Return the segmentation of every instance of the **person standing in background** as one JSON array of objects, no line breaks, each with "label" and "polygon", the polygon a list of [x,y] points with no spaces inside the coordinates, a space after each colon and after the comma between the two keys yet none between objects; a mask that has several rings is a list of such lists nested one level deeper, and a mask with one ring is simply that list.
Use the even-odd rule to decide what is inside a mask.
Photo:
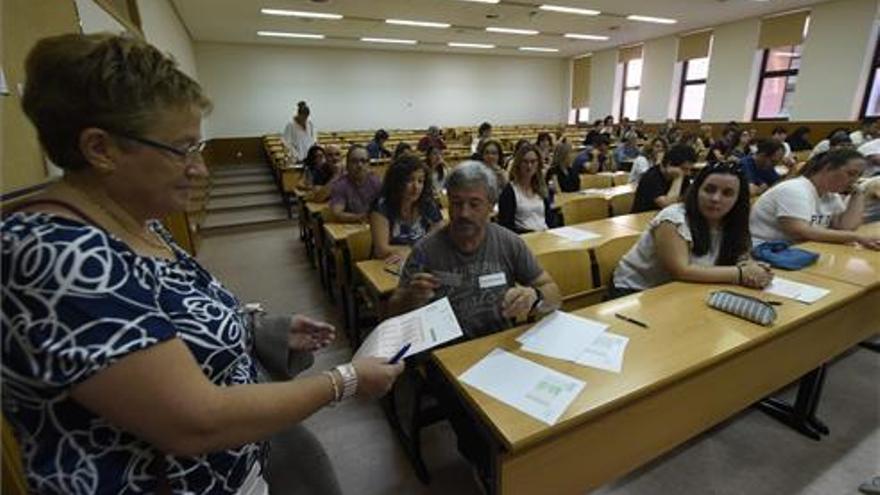
[{"label": "person standing in background", "polygon": [[309,149],[317,142],[315,129],[313,123],[309,118],[310,114],[310,110],[305,101],[300,101],[297,105],[297,112],[290,122],[286,124],[284,131],[282,135],[282,139],[290,151],[293,158],[297,163],[301,162],[305,159]]}]

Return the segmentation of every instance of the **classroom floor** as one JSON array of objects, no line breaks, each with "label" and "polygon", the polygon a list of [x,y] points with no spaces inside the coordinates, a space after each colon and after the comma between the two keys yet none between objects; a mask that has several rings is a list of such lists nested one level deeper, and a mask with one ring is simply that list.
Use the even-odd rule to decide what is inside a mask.
[{"label": "classroom floor", "polygon": [[[651,463],[595,492],[604,495],[710,494],[715,495],[781,495],[794,494],[827,495],[856,494],[858,485],[880,471],[880,355],[860,348],[838,359],[829,370],[819,415],[830,427],[832,434],[820,442],[811,441],[754,410],[746,410]],[[428,428],[423,435],[423,452],[434,481],[428,486],[422,485],[415,476],[377,404],[353,402],[334,408],[324,408],[305,422],[323,443],[334,465],[344,493],[362,495],[399,494],[479,494],[470,469],[456,451],[454,434],[445,422]],[[212,235],[203,240],[198,260],[245,301],[261,301],[270,312],[300,312],[341,326],[341,312],[320,288],[317,272],[308,264],[295,223],[273,228]],[[351,353],[345,340],[341,340],[318,354],[312,373],[349,360]],[[619,441],[639,441],[635,438],[623,438]]]}]

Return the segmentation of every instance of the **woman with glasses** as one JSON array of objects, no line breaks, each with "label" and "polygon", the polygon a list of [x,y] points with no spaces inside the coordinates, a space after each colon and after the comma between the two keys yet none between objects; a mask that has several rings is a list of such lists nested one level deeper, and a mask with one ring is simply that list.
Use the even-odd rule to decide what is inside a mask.
[{"label": "woman with glasses", "polygon": [[[157,220],[185,210],[194,183],[208,174],[201,157],[201,119],[210,104],[197,83],[178,70],[174,62],[143,41],[121,36],[68,34],[40,40],[27,57],[23,106],[48,156],[66,173],[37,197],[17,204],[0,222],[2,277],[2,372],[3,412],[19,440],[30,491],[37,493],[267,493],[266,480],[277,493],[340,493],[330,463],[315,439],[298,423],[323,407],[354,395],[377,397],[386,392],[402,369],[378,359],[359,360],[310,377],[293,379],[292,359],[327,345],[334,338],[334,327],[300,316],[266,318],[244,308],[235,296],[179,246]],[[265,374],[269,373],[278,382],[258,383]],[[278,487],[281,476],[293,481]]]},{"label": "woman with glasses", "polygon": [[619,297],[676,280],[703,283],[726,283],[758,288],[766,287],[772,279],[772,273],[767,266],[748,259],[748,254],[751,247],[748,226],[750,198],[747,180],[737,165],[709,165],[698,174],[683,203],[676,203],[661,210],[651,221],[648,228],[634,246],[621,260],[614,272],[610,297]]},{"label": "woman with glasses", "polygon": [[500,194],[498,205],[499,210],[498,223],[517,233],[521,233],[547,230],[553,224],[552,217],[553,213],[546,184],[541,171],[541,155],[539,150],[535,145],[525,144],[515,153],[510,172],[510,180]]},{"label": "woman with glasses", "polygon": [[772,241],[800,242],[813,241],[845,244],[854,242],[871,249],[880,249],[880,238],[863,235],[854,231],[862,224],[865,204],[865,192],[857,183],[867,164],[863,155],[856,150],[849,148],[841,148],[820,154],[809,161],[799,177],[779,182],[761,195],[755,203],[750,223],[754,244]]},{"label": "woman with glasses", "polygon": [[476,159],[488,166],[496,175],[498,182],[498,187],[502,189],[506,186],[508,179],[508,175],[507,171],[503,166],[505,158],[500,142],[493,139],[489,139],[481,142],[478,148]]},{"label": "woman with glasses", "polygon": [[309,150],[303,163],[304,167],[304,172],[303,177],[299,185],[300,189],[307,191],[304,197],[306,201],[313,202],[325,202],[329,198],[330,190],[330,183],[334,181],[341,173],[341,168],[335,163],[328,159],[328,153],[324,148],[318,145],[313,145]]},{"label": "woman with glasses", "polygon": [[648,145],[643,146],[641,154],[634,161],[629,174],[629,184],[637,184],[645,173],[656,164],[662,163],[668,147],[667,143],[664,139],[657,137],[652,140]]}]

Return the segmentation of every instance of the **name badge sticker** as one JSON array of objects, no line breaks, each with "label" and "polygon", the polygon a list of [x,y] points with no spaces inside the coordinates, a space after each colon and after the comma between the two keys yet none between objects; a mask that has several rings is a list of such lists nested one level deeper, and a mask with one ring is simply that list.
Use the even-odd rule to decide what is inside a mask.
[{"label": "name badge sticker", "polygon": [[499,286],[502,286],[507,284],[506,276],[504,272],[497,272],[497,273],[486,275],[480,276],[478,280],[480,289],[487,289]]}]

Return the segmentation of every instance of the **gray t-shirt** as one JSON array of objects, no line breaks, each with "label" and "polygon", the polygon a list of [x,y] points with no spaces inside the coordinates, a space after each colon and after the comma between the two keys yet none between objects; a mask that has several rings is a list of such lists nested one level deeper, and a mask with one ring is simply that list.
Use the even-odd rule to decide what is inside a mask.
[{"label": "gray t-shirt", "polygon": [[503,227],[491,222],[486,228],[486,236],[482,245],[472,255],[459,252],[449,237],[447,226],[425,237],[416,244],[407,259],[401,274],[400,285],[406,285],[414,274],[422,272],[432,273],[440,279],[442,285],[436,292],[437,299],[447,296],[459,322],[468,337],[476,337],[490,334],[510,327],[510,321],[501,315],[501,306],[506,290],[516,284],[529,285],[540,276],[543,270],[520,237]]}]

